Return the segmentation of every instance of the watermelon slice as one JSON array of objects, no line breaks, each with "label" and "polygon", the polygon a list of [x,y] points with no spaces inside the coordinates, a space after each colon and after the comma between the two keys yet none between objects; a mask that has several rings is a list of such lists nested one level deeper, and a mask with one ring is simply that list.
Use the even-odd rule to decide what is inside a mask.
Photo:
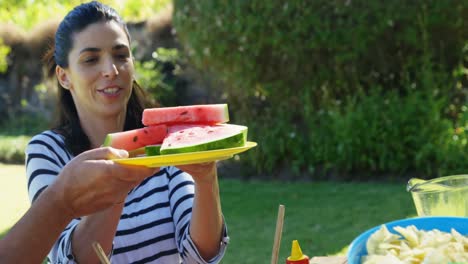
[{"label": "watermelon slice", "polygon": [[104,141],[104,146],[110,146],[115,148],[124,149],[130,151],[149,145],[159,144],[163,141],[167,134],[167,125],[157,125],[155,126],[150,126],[138,129],[126,131],[121,132],[111,133],[107,135]]},{"label": "watermelon slice", "polygon": [[207,124],[225,123],[229,121],[228,104],[209,104],[207,105],[198,105],[182,106],[172,107],[152,108],[144,109],[142,117],[142,123],[147,126],[161,124],[192,124],[196,123]]},{"label": "watermelon slice", "polygon": [[171,154],[193,152],[220,149],[243,146],[246,141],[248,128],[244,126],[229,124],[207,125],[197,125],[176,125],[169,127],[168,135],[164,140],[160,150],[160,154]]}]

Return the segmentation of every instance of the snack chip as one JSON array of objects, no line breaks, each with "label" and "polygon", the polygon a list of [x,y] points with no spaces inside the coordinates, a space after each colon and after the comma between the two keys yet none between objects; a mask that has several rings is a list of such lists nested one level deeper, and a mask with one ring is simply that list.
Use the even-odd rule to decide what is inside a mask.
[{"label": "snack chip", "polygon": [[362,264],[420,264],[468,263],[468,237],[459,233],[454,229],[449,233],[434,229],[429,231],[419,230],[413,225],[405,227],[397,226],[393,228],[398,234],[391,233],[384,224],[381,228],[371,235],[367,241],[366,246],[368,255],[362,257]]}]

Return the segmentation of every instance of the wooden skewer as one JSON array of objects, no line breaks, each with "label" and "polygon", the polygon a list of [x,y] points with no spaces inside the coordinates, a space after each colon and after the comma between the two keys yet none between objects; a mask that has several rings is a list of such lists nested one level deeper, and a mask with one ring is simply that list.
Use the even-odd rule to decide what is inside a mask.
[{"label": "wooden skewer", "polygon": [[92,245],[96,253],[102,264],[110,264],[110,262],[102,248],[98,242],[93,242],[93,244]]},{"label": "wooden skewer", "polygon": [[271,264],[277,264],[278,262],[278,256],[280,247],[282,232],[284,220],[284,215],[285,209],[284,205],[279,205],[278,212],[276,227],[275,235],[274,239],[272,255],[271,262]]}]

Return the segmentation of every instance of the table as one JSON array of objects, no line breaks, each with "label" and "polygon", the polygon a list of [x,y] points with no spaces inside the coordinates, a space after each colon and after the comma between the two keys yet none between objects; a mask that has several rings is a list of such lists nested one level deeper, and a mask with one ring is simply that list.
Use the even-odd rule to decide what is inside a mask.
[{"label": "table", "polygon": [[347,262],[346,257],[342,256],[338,256],[340,257],[314,257],[310,260],[310,264],[347,264]]}]

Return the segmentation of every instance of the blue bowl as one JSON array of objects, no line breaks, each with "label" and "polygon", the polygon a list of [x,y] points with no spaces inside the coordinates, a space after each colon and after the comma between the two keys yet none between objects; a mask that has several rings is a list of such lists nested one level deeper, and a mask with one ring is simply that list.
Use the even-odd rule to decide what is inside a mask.
[{"label": "blue bowl", "polygon": [[[428,231],[433,229],[437,229],[444,232],[449,232],[452,228],[463,235],[468,235],[468,217],[442,217],[436,216],[428,217],[418,217],[398,220],[386,223],[385,224],[390,232],[395,233],[397,232],[393,230],[393,227],[398,226],[405,227],[410,225],[414,225],[420,230]],[[367,254],[366,243],[370,235],[382,227],[380,225],[366,231],[354,239],[350,245],[347,254],[348,264],[361,264],[361,257]]]}]

